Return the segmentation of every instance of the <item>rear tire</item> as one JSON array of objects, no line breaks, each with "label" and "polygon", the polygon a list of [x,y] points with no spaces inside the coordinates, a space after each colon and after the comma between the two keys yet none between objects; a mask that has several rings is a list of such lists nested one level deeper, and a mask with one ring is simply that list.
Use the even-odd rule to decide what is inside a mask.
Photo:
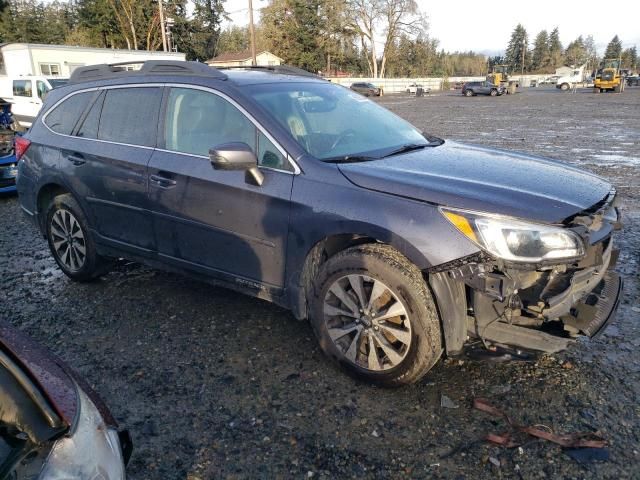
[{"label": "rear tire", "polygon": [[97,254],[95,244],[90,232],[86,218],[80,206],[71,194],[63,194],[53,198],[49,204],[46,213],[46,220],[45,231],[49,246],[53,256],[60,269],[70,278],[75,281],[84,282],[92,280],[105,273],[108,269],[108,261]]},{"label": "rear tire", "polygon": [[467,97],[469,97],[473,96],[473,91],[471,90],[466,90],[464,95]]},{"label": "rear tire", "polygon": [[416,382],[427,373],[440,357],[442,352],[442,336],[439,319],[433,298],[419,269],[404,256],[388,245],[366,244],[350,248],[335,255],[322,265],[314,281],[310,309],[312,327],[324,353],[356,378],[387,387],[396,387]]}]

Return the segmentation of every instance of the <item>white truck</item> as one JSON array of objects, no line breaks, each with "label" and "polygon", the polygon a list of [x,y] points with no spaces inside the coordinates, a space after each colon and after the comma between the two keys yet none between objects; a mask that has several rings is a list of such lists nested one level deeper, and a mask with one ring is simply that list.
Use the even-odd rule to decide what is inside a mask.
[{"label": "white truck", "polygon": [[582,66],[574,69],[570,74],[559,77],[556,82],[556,88],[563,90],[567,90],[574,87],[575,85],[580,83],[584,83],[585,79],[584,71],[586,66]]},{"label": "white truck", "polygon": [[25,128],[30,127],[41,108],[46,95],[51,89],[64,84],[68,81],[67,79],[25,75],[13,77],[7,76],[0,76],[0,99],[4,100],[12,104],[11,109],[14,118],[20,127]]}]

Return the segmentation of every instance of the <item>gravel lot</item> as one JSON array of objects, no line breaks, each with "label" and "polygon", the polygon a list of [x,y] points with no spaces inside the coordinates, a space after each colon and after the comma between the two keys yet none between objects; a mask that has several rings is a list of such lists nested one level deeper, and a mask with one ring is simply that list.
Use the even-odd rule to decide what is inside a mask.
[{"label": "gravel lot", "polygon": [[[540,88],[509,96],[465,98],[455,92],[420,98],[385,96],[380,102],[424,130],[446,138],[551,156],[587,168],[614,181],[622,197],[625,229],[617,238],[622,250],[618,268],[625,280],[625,296],[616,321],[598,341],[580,341],[564,354],[543,357],[536,363],[487,363],[455,359],[440,362],[420,384],[399,390],[384,390],[359,383],[335,369],[320,353],[310,327],[274,305],[173,275],[123,263],[102,280],[91,284],[73,284],[56,268],[45,243],[23,217],[15,197],[0,197],[0,276],[2,287],[0,317],[13,323],[56,352],[87,379],[108,403],[117,419],[132,432],[135,451],[128,469],[130,479],[299,478],[640,478],[640,356],[640,280],[640,88],[630,88],[622,94],[595,95],[585,89],[574,94]],[[522,424],[543,424],[561,433],[600,429],[609,441],[610,460],[584,466],[566,456],[559,447],[544,441],[529,442],[519,451],[490,446],[481,440],[486,433],[505,431],[505,423],[470,408],[475,396],[485,396]],[[459,408],[441,408],[441,394],[450,398]]]}]

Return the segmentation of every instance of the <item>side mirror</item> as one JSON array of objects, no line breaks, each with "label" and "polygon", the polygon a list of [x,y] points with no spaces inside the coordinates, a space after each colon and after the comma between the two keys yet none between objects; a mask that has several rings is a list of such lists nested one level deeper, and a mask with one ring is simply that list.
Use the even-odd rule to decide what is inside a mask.
[{"label": "side mirror", "polygon": [[215,146],[209,150],[209,158],[214,169],[219,170],[242,170],[246,171],[246,182],[259,186],[264,182],[264,176],[258,168],[257,158],[250,146],[242,142],[232,142]]}]

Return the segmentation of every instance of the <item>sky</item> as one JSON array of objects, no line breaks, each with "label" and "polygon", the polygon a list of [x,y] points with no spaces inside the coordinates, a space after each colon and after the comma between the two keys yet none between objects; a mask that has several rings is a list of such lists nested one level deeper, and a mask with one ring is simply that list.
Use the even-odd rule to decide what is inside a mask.
[{"label": "sky", "polygon": [[[617,34],[622,41],[624,49],[635,45],[640,49],[640,1],[635,0],[609,1],[525,1],[521,0],[489,2],[474,0],[434,1],[417,0],[419,6],[429,19],[429,34],[440,41],[440,47],[448,51],[470,50],[491,55],[498,54],[504,51],[515,26],[521,22],[526,29],[531,43],[538,32],[543,29],[550,31],[557,26],[564,47],[579,35],[593,35],[599,54],[603,53],[609,41]],[[248,0],[226,0],[225,7],[235,25],[244,25],[248,23]],[[259,16],[259,9],[267,5],[269,0],[253,0],[256,21]]]}]

